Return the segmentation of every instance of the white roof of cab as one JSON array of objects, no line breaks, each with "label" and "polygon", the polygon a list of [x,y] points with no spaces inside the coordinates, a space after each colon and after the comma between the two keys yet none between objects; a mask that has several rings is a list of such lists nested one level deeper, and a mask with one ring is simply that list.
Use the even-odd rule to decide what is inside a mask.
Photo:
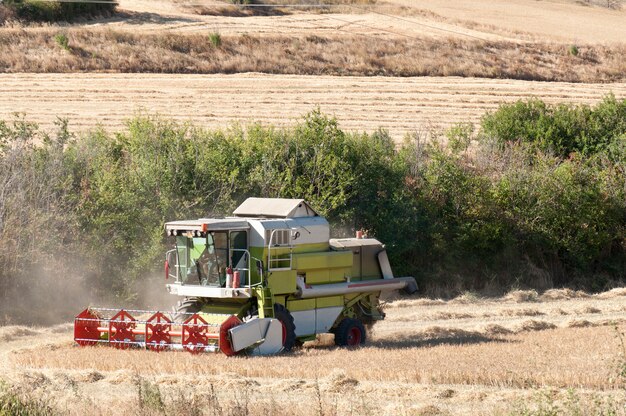
[{"label": "white roof of cab", "polygon": [[189,220],[166,222],[165,227],[166,231],[174,230],[179,231],[209,231],[232,230],[245,230],[251,228],[247,221],[237,218],[223,218],[221,219],[209,219]]},{"label": "white roof of cab", "polygon": [[317,212],[311,208],[309,204],[302,199],[266,198],[256,198],[252,197],[245,200],[233,213],[236,217],[272,218],[290,218],[318,216]]}]

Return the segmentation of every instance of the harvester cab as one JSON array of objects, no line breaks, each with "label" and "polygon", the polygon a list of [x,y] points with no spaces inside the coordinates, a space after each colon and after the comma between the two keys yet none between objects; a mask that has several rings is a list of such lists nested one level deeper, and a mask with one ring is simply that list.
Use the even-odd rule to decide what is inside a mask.
[{"label": "harvester cab", "polygon": [[234,211],[232,217],[169,222],[165,224],[165,233],[171,241],[172,249],[167,252],[165,261],[166,287],[170,293],[182,298],[173,313],[88,308],[75,318],[75,341],[81,345],[107,343],[119,348],[135,346],[156,350],[181,348],[195,353],[205,351],[220,351],[228,355],[247,353],[267,355],[289,350],[299,343],[313,339],[320,333],[334,333],[336,345],[356,346],[366,342],[366,327],[385,317],[378,302],[381,292],[402,289],[411,294],[418,289],[413,277],[394,277],[383,244],[372,238],[330,239],[329,223],[302,199],[285,199],[249,198]]}]

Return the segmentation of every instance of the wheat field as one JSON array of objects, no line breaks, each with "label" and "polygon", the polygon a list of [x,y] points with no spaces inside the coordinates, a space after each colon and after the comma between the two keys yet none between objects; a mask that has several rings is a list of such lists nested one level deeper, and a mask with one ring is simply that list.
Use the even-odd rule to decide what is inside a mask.
[{"label": "wheat field", "polygon": [[480,298],[469,294],[448,301],[412,297],[389,299],[385,305],[386,320],[375,324],[365,347],[355,350],[338,349],[332,345],[332,335],[321,335],[318,340],[290,353],[272,357],[229,357],[219,354],[192,355],[185,352],[158,353],[139,350],[117,350],[104,347],[77,347],[72,343],[71,323],[47,328],[0,327],[0,366],[6,379],[23,393],[41,399],[54,408],[64,408],[71,414],[111,414],[111,409],[124,409],[131,414],[160,413],[160,406],[171,411],[181,404],[204,410],[205,414],[294,414],[298,415],[341,414],[514,414],[547,404],[564,409],[575,405],[582,408],[625,410],[624,380],[619,372],[623,361],[622,333],[626,327],[626,289],[615,290],[595,295],[567,290],[552,290],[540,295],[533,291],[516,291],[497,299]]},{"label": "wheat field", "polygon": [[189,121],[204,127],[225,129],[235,123],[246,124],[257,122],[267,125],[291,126],[306,113],[318,107],[324,112],[337,117],[342,128],[352,131],[374,131],[379,128],[387,129],[395,139],[400,140],[407,134],[445,128],[457,122],[477,122],[486,111],[495,110],[500,103],[539,97],[547,102],[596,103],[606,94],[613,93],[618,97],[626,97],[626,83],[598,84],[546,83],[526,81],[447,77],[424,77],[406,78],[384,77],[352,77],[273,75],[248,73],[228,75],[108,74],[0,74],[0,96],[10,98],[0,100],[0,119],[10,120],[14,112],[24,112],[28,120],[36,122],[49,131],[54,131],[57,117],[68,118],[72,130],[83,130],[101,126],[111,130],[123,129],[125,120],[136,114],[156,114],[182,122]]}]

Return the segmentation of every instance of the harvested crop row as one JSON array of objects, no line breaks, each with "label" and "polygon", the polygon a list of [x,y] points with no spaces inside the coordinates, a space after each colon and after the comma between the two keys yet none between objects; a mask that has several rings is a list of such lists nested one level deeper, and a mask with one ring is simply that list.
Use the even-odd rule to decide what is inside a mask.
[{"label": "harvested crop row", "polygon": [[224,128],[234,122],[273,124],[277,126],[289,125],[317,106],[323,111],[338,117],[341,127],[348,130],[372,132],[379,128],[387,129],[395,139],[401,140],[406,133],[421,132],[432,127],[446,127],[458,122],[477,122],[486,111],[496,109],[500,103],[539,96],[547,102],[595,103],[611,91],[618,97],[626,97],[626,83],[610,84],[578,84],[533,82],[506,80],[447,78],[342,77],[322,76],[317,77],[255,74],[214,75],[118,74],[0,74],[0,95],[7,98],[0,101],[0,118],[8,120],[13,112],[26,112],[28,120],[39,123],[48,130],[56,130],[54,123],[58,117],[67,117],[73,130],[81,130],[101,125],[108,128],[121,129],[128,118],[138,111],[161,114],[179,121],[188,120],[208,128]]}]

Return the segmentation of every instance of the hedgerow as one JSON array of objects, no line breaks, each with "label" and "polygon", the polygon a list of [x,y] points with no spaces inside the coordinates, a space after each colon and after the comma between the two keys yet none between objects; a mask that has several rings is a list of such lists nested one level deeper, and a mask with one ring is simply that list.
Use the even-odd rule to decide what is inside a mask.
[{"label": "hedgerow", "polygon": [[1,7],[11,13],[11,16],[23,21],[30,22],[72,22],[78,20],[112,15],[114,13],[117,3],[112,0],[109,2],[102,1],[98,2],[93,2],[87,1],[83,2],[77,1],[70,2],[37,0],[4,0]]},{"label": "hedgerow", "polygon": [[[156,117],[139,116],[129,120],[125,130],[113,134],[100,128],[76,137],[68,131],[66,122],[59,122],[59,133],[49,136],[22,118],[0,123],[0,233],[4,242],[0,251],[0,288],[6,300],[38,283],[36,269],[75,280],[73,287],[83,286],[100,297],[111,295],[133,300],[141,287],[157,284],[147,280],[160,269],[165,243],[163,223],[170,220],[228,214],[248,196],[304,198],[332,222],[336,234],[351,235],[358,228],[386,242],[396,274],[416,275],[423,290],[451,295],[461,290],[528,286],[540,288],[566,285],[600,290],[626,278],[626,154],[623,134],[598,127],[572,137],[584,137],[595,146],[570,147],[558,153],[546,143],[562,143],[550,135],[550,141],[516,140],[498,123],[511,124],[510,109],[527,108],[518,117],[519,132],[536,131],[547,123],[534,110],[551,108],[537,100],[504,107],[485,118],[478,134],[465,124],[449,130],[447,147],[434,137],[426,141],[411,136],[398,148],[385,131],[358,134],[341,131],[336,120],[315,110],[293,127],[280,129],[258,125],[209,130]],[[609,114],[618,126],[624,122],[620,112],[624,104],[610,97],[596,107],[583,112]],[[9,313],[9,303],[0,306],[0,317]],[[20,305],[29,306],[22,296]]]}]

